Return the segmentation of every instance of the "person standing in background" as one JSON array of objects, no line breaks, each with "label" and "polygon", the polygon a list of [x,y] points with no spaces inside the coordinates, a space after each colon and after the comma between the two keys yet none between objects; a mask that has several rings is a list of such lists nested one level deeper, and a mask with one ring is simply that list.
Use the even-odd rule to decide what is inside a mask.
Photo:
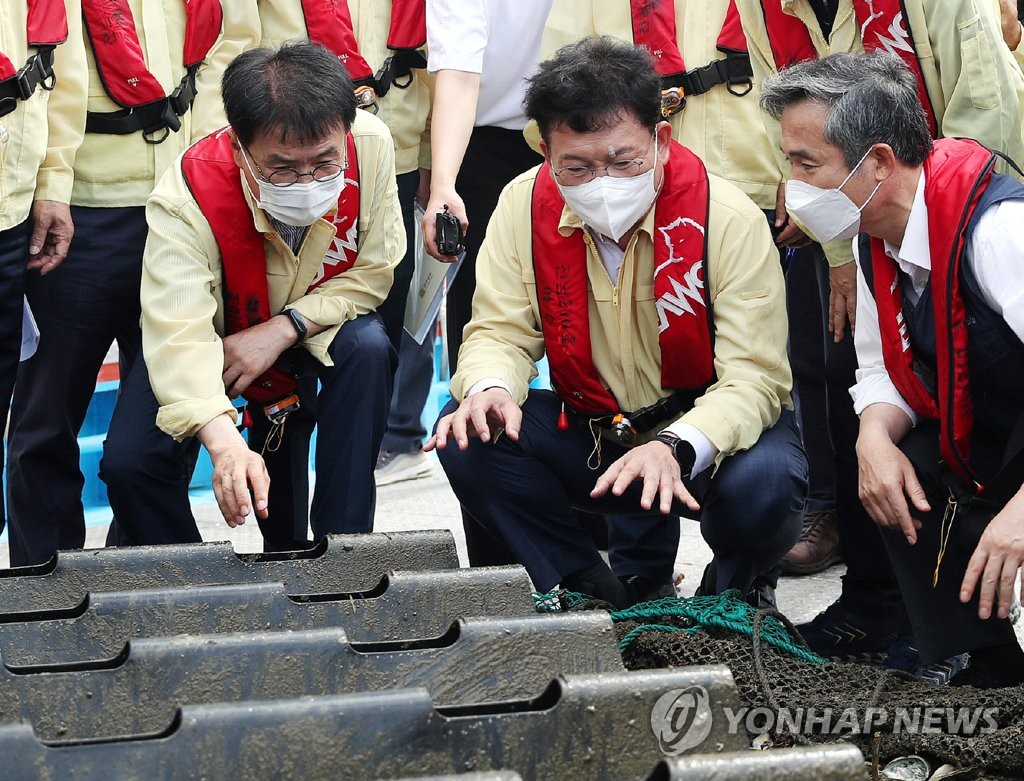
[{"label": "person standing in background", "polygon": [[[0,427],[6,428],[11,397],[16,380],[21,349],[25,286],[57,270],[65,259],[75,229],[69,206],[75,151],[80,142],[86,107],[85,53],[79,33],[78,4],[23,0],[0,4],[0,292]],[[37,393],[47,393],[45,377],[33,387]],[[5,526],[6,516],[0,501],[0,530]],[[45,492],[34,499],[46,501]]]},{"label": "person standing in background", "polygon": [[[456,372],[464,328],[471,318],[476,259],[502,188],[517,175],[542,161],[540,156],[527,145],[522,132],[528,122],[521,108],[527,81],[538,67],[541,38],[552,0],[427,0],[428,70],[435,75],[431,124],[431,185],[423,223],[424,243],[430,255],[442,259],[436,244],[435,216],[446,207],[458,218],[465,232],[465,257],[446,298],[447,352],[452,375]],[[471,565],[509,564],[509,551],[464,512],[463,517]]]},{"label": "person standing in background", "polygon": [[[225,124],[218,81],[229,61],[260,39],[254,0],[208,0],[144,2],[140,0],[86,0],[74,6],[72,32],[85,52],[79,78],[87,78],[88,99],[63,94],[59,79],[54,110],[69,113],[79,140],[67,153],[75,175],[60,180],[77,230],[66,262],[51,273],[26,278],[26,292],[41,333],[36,355],[20,365],[11,411],[7,481],[12,565],[46,562],[57,549],[81,548],[85,538],[78,436],[103,359],[114,340],[118,344],[122,377],[127,377],[141,346],[139,290],[147,228],[144,205],[158,178],[188,145]],[[109,496],[115,517],[107,541],[124,542],[117,523],[118,495]]]}]

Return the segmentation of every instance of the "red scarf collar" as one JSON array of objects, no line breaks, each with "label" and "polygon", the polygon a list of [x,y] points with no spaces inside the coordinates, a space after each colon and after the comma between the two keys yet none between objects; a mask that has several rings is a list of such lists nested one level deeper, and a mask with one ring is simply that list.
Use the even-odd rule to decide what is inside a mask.
[{"label": "red scarf collar", "polygon": [[[654,294],[659,323],[659,343],[662,359],[662,387],[670,389],[696,389],[705,387],[713,378],[713,328],[709,293],[707,289],[706,229],[709,209],[709,187],[706,169],[697,156],[673,141],[660,192],[655,204],[654,259]],[[554,387],[565,402],[578,411],[595,414],[621,411],[617,401],[604,385],[593,362],[589,323],[588,259],[582,228],[564,237],[558,230],[564,204],[547,164],[543,164],[535,180],[532,207],[533,257],[541,322]]]},{"label": "red scarf collar", "polygon": [[942,457],[951,468],[963,477],[977,483],[970,465],[970,438],[973,428],[973,408],[969,385],[968,336],[965,307],[960,288],[960,270],[967,240],[966,229],[981,197],[991,180],[995,159],[993,153],[973,140],[939,139],[924,165],[925,193],[932,264],[930,282],[936,330],[937,398],[932,395],[914,371],[913,347],[906,335],[898,266],[885,252],[883,240],[871,239],[871,258],[874,296],[877,304],[884,364],[893,384],[915,412],[923,417],[940,420]]}]

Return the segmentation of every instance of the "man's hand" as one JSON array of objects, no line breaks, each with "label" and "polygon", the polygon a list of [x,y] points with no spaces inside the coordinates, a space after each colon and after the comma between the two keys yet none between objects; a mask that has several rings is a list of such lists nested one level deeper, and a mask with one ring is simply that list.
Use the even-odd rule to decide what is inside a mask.
[{"label": "man's hand", "polygon": [[677,499],[693,511],[698,511],[701,507],[686,488],[681,477],[680,467],[668,445],[659,441],[652,441],[632,449],[611,465],[605,473],[599,478],[590,494],[594,498],[600,498],[610,490],[616,496],[621,496],[634,480],[643,480],[643,488],[640,505],[645,510],[650,510],[657,495],[659,499],[659,511],[664,514],[671,514],[673,498]]},{"label": "man's hand", "polygon": [[27,269],[38,269],[43,276],[56,269],[66,257],[74,233],[74,229],[69,205],[55,201],[37,200],[33,205],[32,213],[34,226],[29,245],[29,259],[27,265]]},{"label": "man's hand", "polygon": [[862,418],[861,431],[856,447],[859,469],[859,496],[867,512],[878,525],[886,528],[901,529],[910,544],[916,544],[917,530],[922,527],[922,522],[911,516],[908,499],[916,510],[927,513],[931,509],[912,464],[903,452],[883,433],[866,430]]},{"label": "man's hand", "polygon": [[450,212],[456,216],[462,228],[463,234],[468,232],[469,226],[464,203],[453,187],[432,186],[429,199],[426,205],[422,226],[425,247],[429,255],[443,262],[453,262],[457,259],[453,256],[440,255],[436,241],[436,214],[443,211],[446,204]]},{"label": "man's hand", "polygon": [[197,436],[210,453],[214,470],[212,483],[217,503],[228,526],[232,528],[244,524],[251,507],[249,490],[250,486],[258,518],[267,518],[268,496],[270,480],[262,457],[250,449],[235,427],[233,420],[226,414],[217,417],[197,432]]},{"label": "man's hand", "polygon": [[467,450],[469,437],[476,436],[486,443],[494,439],[503,431],[512,441],[517,441],[523,412],[504,388],[491,388],[465,398],[455,412],[438,421],[435,433],[424,446],[423,450],[443,449],[447,446],[449,437],[454,438],[460,450]]},{"label": "man's hand", "polygon": [[1018,19],[1018,15],[1017,0],[1000,0],[1001,24],[1003,38],[1005,43],[1011,51],[1016,50],[1020,43],[1021,39],[1021,25]]},{"label": "man's hand", "polygon": [[295,330],[286,316],[278,315],[265,322],[223,338],[224,360],[223,380],[226,392],[230,398],[235,398],[242,394],[253,381],[269,369],[277,360],[284,351],[295,344],[298,338]]},{"label": "man's hand", "polygon": [[969,562],[961,586],[960,599],[964,604],[971,599],[980,582],[978,617],[985,620],[991,616],[996,590],[998,594],[997,616],[1004,620],[1009,614],[1017,573],[1024,564],[1024,502],[1019,492],[988,524]]},{"label": "man's hand", "polygon": [[777,245],[790,248],[798,248],[811,243],[811,239],[790,219],[785,204],[786,191],[785,180],[778,186],[775,213],[775,241]]},{"label": "man's hand", "polygon": [[857,286],[856,263],[850,262],[842,265],[829,268],[829,275],[830,291],[828,329],[833,335],[835,343],[841,342],[845,336],[847,321],[849,325],[849,331],[852,337],[856,322],[856,304]]}]

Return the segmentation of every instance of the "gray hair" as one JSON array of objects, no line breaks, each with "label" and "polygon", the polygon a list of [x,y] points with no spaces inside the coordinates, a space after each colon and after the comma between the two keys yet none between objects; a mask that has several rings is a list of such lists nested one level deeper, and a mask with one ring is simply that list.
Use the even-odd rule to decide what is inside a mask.
[{"label": "gray hair", "polygon": [[909,166],[921,165],[933,147],[925,112],[919,100],[917,79],[898,57],[884,52],[857,55],[842,53],[793,65],[764,80],[760,100],[761,108],[778,121],[787,107],[807,100],[820,105],[828,111],[822,134],[825,140],[840,149],[849,168],[853,168],[874,144],[884,143],[890,146],[898,160]]}]

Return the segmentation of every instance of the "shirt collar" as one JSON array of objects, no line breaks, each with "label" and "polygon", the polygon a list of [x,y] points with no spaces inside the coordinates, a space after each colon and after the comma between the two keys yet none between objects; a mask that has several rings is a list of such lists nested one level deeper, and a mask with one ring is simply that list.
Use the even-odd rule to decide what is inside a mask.
[{"label": "shirt collar", "polygon": [[907,222],[902,245],[898,246],[886,241],[885,250],[888,255],[899,263],[905,272],[910,273],[912,266],[930,272],[931,264],[930,244],[928,222],[928,213],[924,195],[925,191],[924,174],[922,170],[919,176],[917,187]]}]

